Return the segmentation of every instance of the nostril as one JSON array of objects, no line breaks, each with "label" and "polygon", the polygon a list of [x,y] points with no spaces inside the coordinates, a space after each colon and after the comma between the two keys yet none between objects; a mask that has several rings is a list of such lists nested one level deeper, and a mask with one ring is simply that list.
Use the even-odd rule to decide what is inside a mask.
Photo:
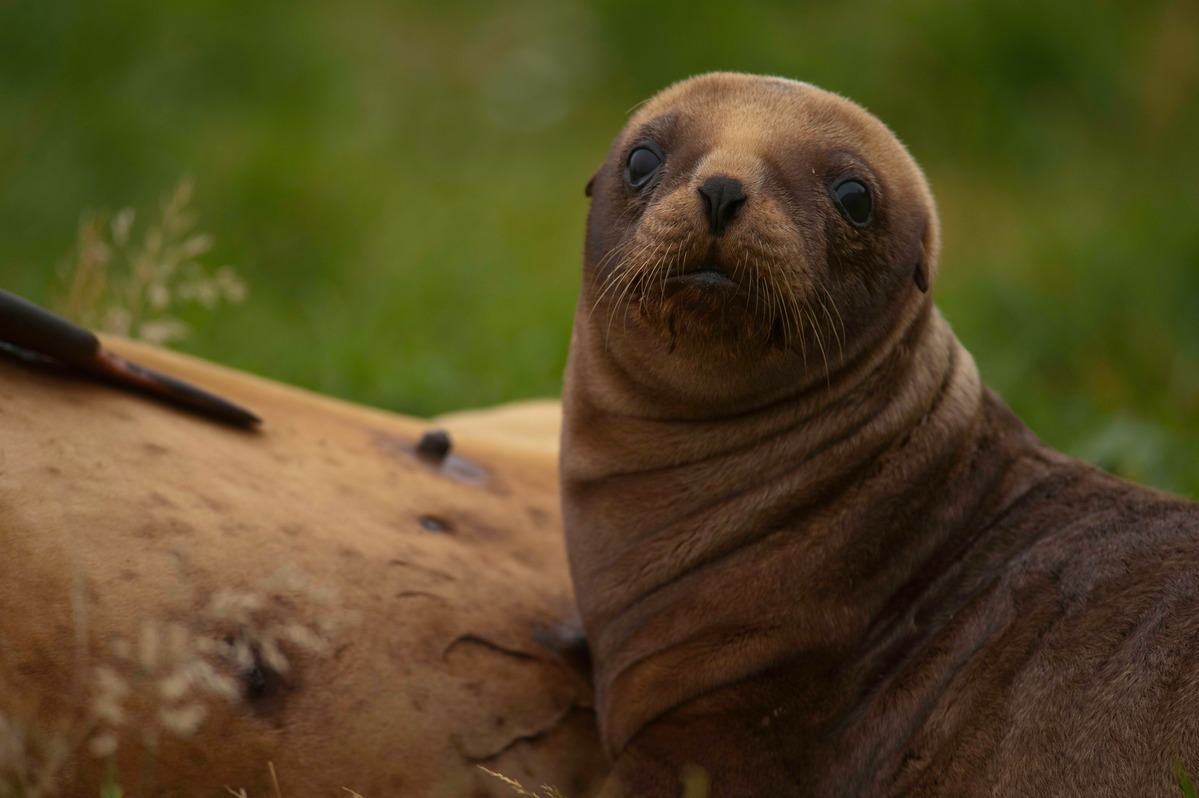
[{"label": "nostril", "polygon": [[727,225],[736,215],[746,201],[741,182],[737,179],[722,175],[708,177],[698,190],[703,200],[710,223],[710,230],[713,235],[721,235]]}]

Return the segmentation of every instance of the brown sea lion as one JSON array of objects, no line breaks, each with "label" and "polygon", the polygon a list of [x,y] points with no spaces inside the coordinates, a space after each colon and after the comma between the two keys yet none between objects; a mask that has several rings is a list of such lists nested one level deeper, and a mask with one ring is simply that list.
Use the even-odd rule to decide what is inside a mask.
[{"label": "brown sea lion", "polygon": [[593,653],[601,736],[628,796],[678,796],[680,773],[691,764],[705,770],[714,796],[1178,795],[1177,765],[1199,771],[1199,505],[1117,479],[1042,444],[980,380],[975,365],[931,302],[940,249],[934,201],[919,167],[887,128],[858,105],[804,83],[734,74],[711,74],[675,84],[636,110],[592,181],[583,278],[566,376],[561,462],[565,530],[576,593]]}]

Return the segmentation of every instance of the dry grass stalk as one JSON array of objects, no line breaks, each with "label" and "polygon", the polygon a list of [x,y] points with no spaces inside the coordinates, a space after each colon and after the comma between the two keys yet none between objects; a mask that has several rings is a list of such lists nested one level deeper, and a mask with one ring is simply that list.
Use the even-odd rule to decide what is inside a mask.
[{"label": "dry grass stalk", "polygon": [[[683,787],[683,798],[707,798],[710,794],[710,779],[706,771],[702,767],[695,765],[688,765],[683,768],[681,775]],[[516,780],[478,764],[480,769],[509,786],[516,794],[538,798],[567,798],[557,788],[543,784],[539,791],[531,792]]]},{"label": "dry grass stalk", "polygon": [[61,735],[49,734],[33,729],[0,713],[0,798],[48,798],[57,794],[55,783],[57,777],[70,755],[72,747],[69,741]]},{"label": "dry grass stalk", "polygon": [[[109,651],[89,668],[90,699],[85,718],[70,731],[74,740],[33,729],[0,713],[0,798],[50,798],[59,794],[56,781],[72,755],[85,747],[94,756],[115,763],[114,755],[124,739],[132,736],[152,756],[161,733],[185,738],[198,732],[208,714],[211,700],[235,703],[242,700],[242,686],[237,676],[247,667],[263,665],[284,674],[292,667],[288,651],[327,655],[335,629],[354,620],[345,613],[335,592],[318,584],[294,567],[283,566],[246,590],[220,589],[204,605],[196,606],[189,599],[181,610],[193,619],[194,629],[180,622],[146,620],[132,639],[119,638],[110,642]],[[108,798],[122,794],[114,775],[102,792]],[[276,798],[283,796],[272,763],[268,763]],[[246,795],[227,788],[232,795]]]},{"label": "dry grass stalk", "polygon": [[536,798],[567,798],[558,789],[549,785],[542,785],[539,791],[529,791],[519,782],[511,778],[480,765],[478,767],[491,776],[500,780],[510,787],[515,793]]},{"label": "dry grass stalk", "polygon": [[133,208],[126,208],[111,216],[105,211],[85,213],[80,222],[74,256],[61,270],[60,280],[65,286],[51,305],[56,312],[88,328],[164,344],[187,338],[190,328],[171,311],[182,306],[197,305],[211,311],[222,303],[237,304],[244,302],[248,294],[247,286],[233,267],[225,265],[211,272],[197,260],[212,249],[212,236],[195,231],[198,219],[190,207],[193,194],[193,183],[185,178],[160,202],[159,217],[148,225],[140,241],[134,242],[133,228],[137,215]]}]

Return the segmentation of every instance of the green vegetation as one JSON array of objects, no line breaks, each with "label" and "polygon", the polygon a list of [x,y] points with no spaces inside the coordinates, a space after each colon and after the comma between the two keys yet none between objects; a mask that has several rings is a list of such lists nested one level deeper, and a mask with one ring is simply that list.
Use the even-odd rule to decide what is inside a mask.
[{"label": "green vegetation", "polygon": [[1190,0],[1108,3],[872,1],[855,4],[597,0],[346,2],[61,2],[0,4],[0,285],[48,302],[58,266],[69,258],[83,211],[136,207],[144,220],[183,175],[194,179],[193,205],[214,242],[205,265],[233,264],[251,289],[249,302],[208,313],[191,306],[172,311],[194,333],[181,347],[206,358],[359,401],[419,415],[558,392],[573,311],[586,207],[581,190],[632,105],[676,79],[715,68],[773,73],[807,80],[852,97],[889,122],[925,167],[940,201],[946,239],[937,299],[989,381],[1050,443],[1132,477],[1199,497],[1199,163],[1193,144],[1199,124],[1199,6]]},{"label": "green vegetation", "polygon": [[1196,792],[1195,786],[1187,770],[1181,761],[1176,761],[1174,769],[1183,798],[1199,798],[1199,793]]}]

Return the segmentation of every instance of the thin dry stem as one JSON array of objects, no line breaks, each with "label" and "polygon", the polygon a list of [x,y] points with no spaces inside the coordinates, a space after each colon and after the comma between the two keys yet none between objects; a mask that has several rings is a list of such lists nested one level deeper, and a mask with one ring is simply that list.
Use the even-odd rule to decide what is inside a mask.
[{"label": "thin dry stem", "polygon": [[133,228],[137,214],[132,208],[125,208],[112,217],[105,211],[85,213],[80,222],[74,258],[61,269],[60,282],[65,285],[51,304],[54,310],[77,323],[103,332],[134,337],[160,344],[185,339],[191,332],[189,327],[174,311],[185,306],[197,306],[209,312],[222,303],[239,304],[249,296],[246,284],[233,268],[227,265],[210,272],[197,260],[213,248],[212,236],[195,231],[198,217],[190,208],[194,187],[189,179],[183,179],[160,203],[158,218],[148,225],[139,244],[133,241]]}]

